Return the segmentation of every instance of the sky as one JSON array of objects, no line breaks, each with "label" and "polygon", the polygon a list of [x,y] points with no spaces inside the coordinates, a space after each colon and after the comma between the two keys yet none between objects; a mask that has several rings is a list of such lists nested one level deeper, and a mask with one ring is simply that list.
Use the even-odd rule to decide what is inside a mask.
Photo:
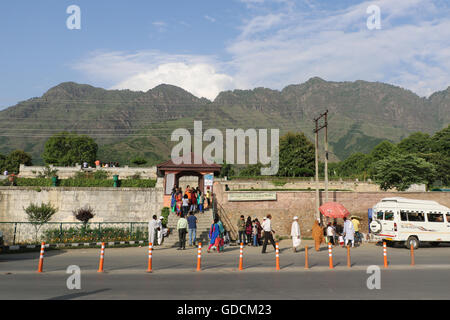
[{"label": "sky", "polygon": [[[43,94],[52,87],[62,82],[72,81],[109,89],[128,89],[138,91],[146,91],[162,83],[177,85],[197,96],[213,100],[220,91],[261,87],[281,89],[288,85],[302,83],[315,76],[331,81],[380,81],[403,87],[425,97],[450,86],[450,0],[381,0],[367,1],[345,0],[167,0],[163,1],[149,0],[117,1],[93,0],[44,0],[34,1],[16,0],[2,2],[0,8],[0,109]],[[71,5],[76,5],[80,10],[80,29],[67,28],[67,20],[73,24]],[[374,12],[367,9],[374,5],[379,8],[380,28],[368,28],[368,19],[372,26]]]}]

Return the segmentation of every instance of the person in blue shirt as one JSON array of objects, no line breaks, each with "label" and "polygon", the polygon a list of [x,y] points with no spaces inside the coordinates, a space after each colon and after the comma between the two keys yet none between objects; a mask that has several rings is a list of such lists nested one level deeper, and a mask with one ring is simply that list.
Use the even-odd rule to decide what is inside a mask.
[{"label": "person in blue shirt", "polygon": [[188,223],[189,244],[189,246],[195,246],[196,238],[197,220],[197,219],[191,210],[187,219]]}]

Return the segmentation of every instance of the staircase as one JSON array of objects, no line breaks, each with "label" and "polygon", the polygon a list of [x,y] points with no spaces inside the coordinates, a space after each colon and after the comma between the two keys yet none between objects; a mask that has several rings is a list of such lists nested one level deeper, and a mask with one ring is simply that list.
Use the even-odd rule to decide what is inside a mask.
[{"label": "staircase", "polygon": [[[208,237],[210,228],[213,221],[213,210],[207,210],[203,213],[196,213],[195,215],[197,218],[196,245],[198,242],[202,242],[202,246],[210,242]],[[167,226],[170,230],[170,235],[164,239],[163,245],[165,246],[174,247],[179,246],[179,238],[177,228],[177,223],[179,218],[176,214],[171,212],[168,218],[168,222]],[[189,236],[187,233],[186,238],[186,246],[190,245],[189,244]]]}]

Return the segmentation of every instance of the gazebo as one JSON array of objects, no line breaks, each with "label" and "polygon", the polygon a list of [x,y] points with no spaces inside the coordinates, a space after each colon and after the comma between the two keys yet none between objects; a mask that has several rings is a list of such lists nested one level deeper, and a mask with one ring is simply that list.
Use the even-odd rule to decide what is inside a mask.
[{"label": "gazebo", "polygon": [[[164,176],[164,200],[163,205],[169,207],[171,202],[171,193],[173,188],[179,186],[179,179],[184,176],[195,176],[199,178],[198,185],[203,194],[209,186],[212,195],[213,191],[213,180],[214,174],[219,173],[222,166],[218,164],[208,164],[202,159],[202,163],[194,163],[194,153],[190,152],[190,163],[186,163],[176,164],[173,160],[169,160],[158,165],[157,166],[157,172],[158,176]],[[180,160],[179,158],[174,160]]]}]

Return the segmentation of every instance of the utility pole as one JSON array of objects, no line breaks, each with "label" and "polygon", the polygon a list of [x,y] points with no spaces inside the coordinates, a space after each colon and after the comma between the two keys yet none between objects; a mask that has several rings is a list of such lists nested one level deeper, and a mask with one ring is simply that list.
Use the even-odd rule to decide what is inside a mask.
[{"label": "utility pole", "polygon": [[[318,151],[319,147],[318,142],[319,139],[318,134],[321,129],[325,128],[325,175],[324,173],[325,179],[325,198],[327,203],[328,201],[328,159],[328,139],[327,135],[328,135],[327,129],[328,125],[327,118],[328,110],[317,118],[314,119],[315,123],[315,127],[314,131],[315,135],[315,168],[316,192],[316,197],[315,201],[316,205],[316,219],[321,221],[321,216],[319,210],[320,203],[319,196],[319,186],[318,161],[319,163]],[[319,127],[319,120],[324,118],[324,123]]]}]

